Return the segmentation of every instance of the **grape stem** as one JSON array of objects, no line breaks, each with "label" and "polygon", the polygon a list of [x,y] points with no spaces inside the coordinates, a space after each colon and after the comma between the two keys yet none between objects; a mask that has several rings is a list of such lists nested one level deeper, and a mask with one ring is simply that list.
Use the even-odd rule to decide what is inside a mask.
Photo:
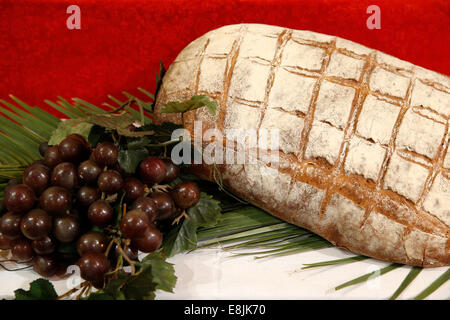
[{"label": "grape stem", "polygon": [[120,253],[123,257],[129,264],[132,270],[131,273],[133,276],[136,273],[135,262],[130,259],[129,258],[126,254],[119,241],[116,241],[117,245],[117,247]]},{"label": "grape stem", "polygon": [[77,288],[77,287],[71,289],[65,293],[57,297],[56,300],[60,300],[71,295],[81,289],[84,289],[88,284],[87,280],[86,282],[85,280],[82,284],[81,282],[81,288]]},{"label": "grape stem", "polygon": [[181,135],[178,139],[170,140],[164,142],[153,144],[148,144],[145,146],[150,147],[165,147],[172,144],[178,143],[183,141],[183,137]]},{"label": "grape stem", "polygon": [[189,219],[190,218],[188,214],[187,214],[185,210],[184,209],[180,215],[179,215],[173,220],[172,225],[177,224],[178,224],[180,220],[184,217],[185,219]]}]

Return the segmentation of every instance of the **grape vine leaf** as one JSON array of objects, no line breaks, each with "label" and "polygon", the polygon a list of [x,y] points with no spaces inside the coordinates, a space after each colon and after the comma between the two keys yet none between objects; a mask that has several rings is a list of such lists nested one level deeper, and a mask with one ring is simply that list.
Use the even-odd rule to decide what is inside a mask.
[{"label": "grape vine leaf", "polygon": [[144,148],[138,149],[131,149],[125,150],[127,149],[120,148],[119,151],[118,161],[121,168],[125,170],[126,172],[131,174],[135,173],[136,169],[140,162],[146,158],[149,154],[148,150]]},{"label": "grape vine leaf", "polygon": [[98,114],[92,115],[85,120],[92,124],[103,127],[110,130],[116,130],[118,134],[122,136],[133,137],[141,137],[154,134],[154,131],[139,131],[135,132],[130,130],[128,127],[133,124],[135,120],[128,112],[123,112],[118,114]]},{"label": "grape vine leaf", "polygon": [[89,135],[91,129],[93,125],[87,122],[82,119],[67,119],[63,121],[60,121],[57,127],[53,132],[48,142],[49,145],[56,145],[60,143],[67,135],[71,134],[76,133],[81,135],[87,139]]},{"label": "grape vine leaf", "polygon": [[15,300],[55,300],[58,296],[52,284],[46,279],[40,278],[30,283],[30,289],[26,291],[27,290],[19,289],[14,291],[15,295]]},{"label": "grape vine leaf", "polygon": [[190,98],[192,99],[181,102],[176,101],[170,102],[163,106],[160,112],[163,113],[182,113],[200,108],[201,107],[206,106],[211,113],[215,116],[218,103],[216,100],[213,100],[209,97],[205,95],[195,95]]},{"label": "grape vine leaf", "polygon": [[202,227],[212,227],[217,224],[221,215],[221,209],[218,201],[213,199],[213,197],[207,194],[202,192],[200,200],[194,207],[187,209],[187,213],[189,217],[184,219],[181,225],[171,230],[164,239],[163,250],[167,257],[171,257],[179,253],[189,250],[195,249],[197,246],[197,228]]},{"label": "grape vine leaf", "polygon": [[167,262],[163,255],[159,252],[154,252],[149,254],[143,259],[141,263],[143,267],[152,266],[153,280],[156,285],[156,289],[167,291],[172,293],[174,288],[176,284],[177,279],[175,276],[175,272],[173,264]]}]

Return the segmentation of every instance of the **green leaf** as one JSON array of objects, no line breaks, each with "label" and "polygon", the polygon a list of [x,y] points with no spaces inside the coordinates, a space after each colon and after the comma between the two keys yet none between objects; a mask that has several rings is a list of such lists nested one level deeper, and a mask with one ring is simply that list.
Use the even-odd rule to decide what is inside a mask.
[{"label": "green leaf", "polygon": [[55,300],[58,296],[52,284],[48,280],[40,278],[30,283],[30,289],[27,291],[20,289],[14,291],[15,295],[15,300]]},{"label": "green leaf", "polygon": [[131,174],[135,173],[137,167],[142,160],[143,160],[150,155],[147,149],[143,148],[141,149],[130,149],[126,150],[122,149],[119,150],[119,155],[118,160],[120,167],[126,171],[126,172]]},{"label": "green leaf", "polygon": [[412,267],[410,271],[398,288],[394,293],[389,299],[390,300],[395,300],[406,288],[418,275],[423,269],[423,268],[414,266],[416,267]]},{"label": "green leaf", "polygon": [[87,121],[93,124],[112,130],[116,130],[119,135],[130,137],[140,137],[153,134],[153,131],[141,131],[133,132],[135,131],[130,131],[128,127],[133,124],[135,120],[129,113],[124,112],[119,114],[98,114],[90,116]]},{"label": "green leaf", "polygon": [[384,274],[403,266],[401,264],[397,264],[393,263],[395,264],[391,264],[386,267],[385,267],[380,270],[369,273],[350,281],[344,283],[336,287],[335,290],[339,290],[344,288],[350,286],[361,283],[375,277],[380,276]]},{"label": "green leaf", "polygon": [[418,295],[413,299],[416,300],[422,300],[424,299],[434,292],[445,283],[449,280],[450,280],[450,268],[445,272],[432,283]]},{"label": "green leaf", "polygon": [[99,142],[107,140],[106,137],[110,137],[110,134],[107,134],[106,129],[103,127],[96,125],[94,125],[91,129],[88,137],[88,141],[93,149],[94,148],[95,148]]},{"label": "green leaf", "polygon": [[166,237],[163,247],[165,254],[169,257],[174,256],[175,254],[194,249],[197,247],[197,234],[196,232],[199,227],[212,227],[217,224],[221,215],[221,210],[219,205],[219,201],[213,199],[212,196],[202,192],[200,200],[195,206],[188,209],[187,212],[189,218],[183,220],[181,225],[170,231]]},{"label": "green leaf", "polygon": [[121,290],[127,300],[153,300],[155,296],[156,285],[153,281],[152,267],[148,267],[143,269],[136,275],[130,276],[124,285]]},{"label": "green leaf", "polygon": [[56,145],[60,143],[67,135],[74,133],[80,134],[87,139],[89,136],[90,131],[93,125],[81,119],[69,119],[60,122],[57,127],[53,132],[49,140],[49,145]]},{"label": "green leaf", "polygon": [[163,113],[182,113],[200,108],[201,107],[206,106],[210,112],[214,115],[216,114],[216,110],[218,102],[212,99],[205,95],[197,95],[190,98],[192,99],[181,102],[170,102],[163,106],[160,112]]},{"label": "green leaf", "polygon": [[346,264],[359,261],[365,260],[369,258],[369,257],[364,256],[360,255],[361,256],[356,256],[347,258],[339,259],[336,260],[324,261],[316,263],[308,264],[303,264],[306,266],[301,268],[304,269],[302,270],[313,268],[327,266]]},{"label": "green leaf", "polygon": [[152,267],[153,280],[156,284],[156,289],[167,291],[172,293],[177,281],[173,264],[167,262],[163,255],[159,252],[154,252],[149,254],[143,259],[141,264],[143,267],[150,266]]}]

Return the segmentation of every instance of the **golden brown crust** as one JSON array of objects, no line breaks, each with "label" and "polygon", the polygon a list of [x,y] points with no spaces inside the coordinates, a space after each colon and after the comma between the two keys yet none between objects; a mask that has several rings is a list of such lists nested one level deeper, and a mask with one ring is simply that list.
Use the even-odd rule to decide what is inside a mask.
[{"label": "golden brown crust", "polygon": [[[215,30],[196,40],[183,50],[166,75],[155,108],[155,121],[181,123],[193,134],[194,120],[203,121],[203,130],[214,127],[222,131],[228,128],[227,117],[233,116],[236,121],[255,121],[255,129],[259,130],[271,119],[270,112],[302,123],[301,134],[287,136],[288,146],[281,145],[280,166],[274,170],[261,160],[255,165],[218,165],[225,185],[236,194],[276,216],[317,233],[337,246],[361,254],[388,261],[428,267],[450,265],[450,234],[448,205],[450,197],[449,115],[450,80],[446,77],[339,38],[307,32],[260,25],[237,25]],[[162,106],[169,101],[186,99],[197,94],[206,94],[219,101],[218,113],[214,117],[201,109],[181,115],[158,114]],[[304,87],[292,87],[298,101],[308,101],[308,105],[290,109],[285,106],[272,105],[272,92],[280,89],[276,82],[283,72],[293,79],[304,79]],[[302,66],[285,66],[284,61],[292,62],[293,47],[300,48],[311,57],[303,61],[302,55],[296,58]],[[212,166],[200,165],[193,168],[199,176],[212,180]],[[347,113],[338,108],[346,91],[352,93]],[[249,48],[246,44],[248,34],[256,45],[259,40],[271,47]],[[381,110],[389,109],[393,119],[383,118],[367,106]],[[292,126],[291,122],[280,119],[276,126],[283,130]],[[244,119],[236,105],[247,110],[255,118]],[[264,77],[268,77],[263,87],[254,87]],[[358,76],[354,76],[355,65],[359,65]],[[306,90],[311,90],[311,97],[306,95]],[[323,132],[329,132],[323,142]],[[267,169],[277,174],[266,174]],[[314,86],[306,86],[314,80]],[[322,90],[329,90],[327,96]],[[321,64],[314,65],[315,59]]]}]

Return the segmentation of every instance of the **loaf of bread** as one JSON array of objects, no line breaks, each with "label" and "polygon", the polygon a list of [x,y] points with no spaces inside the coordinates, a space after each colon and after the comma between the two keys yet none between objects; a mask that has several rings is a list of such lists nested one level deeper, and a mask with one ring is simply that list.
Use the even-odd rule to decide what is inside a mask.
[{"label": "loaf of bread", "polygon": [[[212,181],[214,172],[219,170],[225,186],[242,198],[284,220],[312,231],[339,247],[374,258],[405,264],[428,267],[450,265],[450,153],[449,149],[450,83],[449,77],[411,64],[380,52],[340,38],[311,32],[257,24],[229,25],[212,31],[195,40],[182,50],[165,75],[155,108],[155,122],[181,122],[193,134],[194,121],[202,121],[203,129],[214,128],[222,132],[228,129],[280,129],[279,164],[276,168],[261,157],[255,163],[208,165],[197,165],[196,173]],[[182,114],[158,113],[167,102],[188,99],[195,95],[207,95],[220,103],[214,116],[205,107]]]}]

